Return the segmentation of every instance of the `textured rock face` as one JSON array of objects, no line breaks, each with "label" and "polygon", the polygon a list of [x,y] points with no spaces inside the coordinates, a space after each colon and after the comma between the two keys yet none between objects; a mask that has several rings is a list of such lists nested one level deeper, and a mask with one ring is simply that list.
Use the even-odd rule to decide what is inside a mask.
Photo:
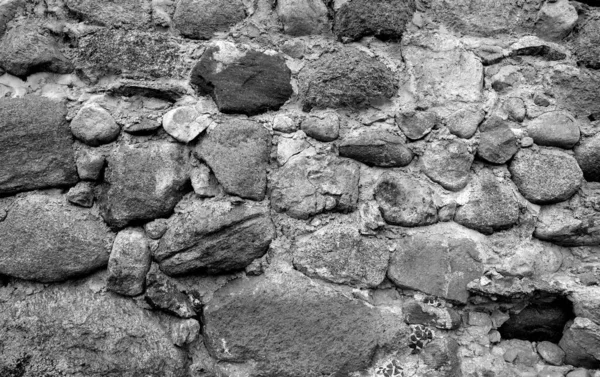
[{"label": "textured rock face", "polygon": [[151,259],[148,242],[141,228],[130,228],[119,232],[115,238],[108,264],[108,268],[109,274],[107,280],[107,288],[119,294],[130,296],[135,296],[143,293],[145,286],[145,277],[150,267]]},{"label": "textured rock face", "polygon": [[417,112],[402,114],[398,114],[396,117],[396,122],[401,130],[409,139],[414,140],[420,139],[429,133],[434,126],[438,123],[438,117],[434,112],[424,111],[422,112]]},{"label": "textured rock face", "polygon": [[323,113],[318,113],[313,116],[308,117],[302,121],[301,128],[307,135],[319,141],[328,142],[336,140],[339,136],[340,123],[341,123],[340,117],[334,112],[325,112]]},{"label": "textured rock face", "polygon": [[226,191],[231,194],[255,200],[262,200],[265,195],[267,175],[267,167],[270,150],[270,133],[258,123],[247,120],[231,119],[210,129],[198,144],[195,150],[195,155],[206,162]]},{"label": "textured rock face", "polygon": [[578,61],[584,65],[590,68],[596,69],[600,68],[600,57],[599,59],[600,49],[598,45],[600,41],[599,33],[600,29],[600,20],[596,17],[591,17],[584,22],[578,31],[576,40],[575,41],[575,51]]},{"label": "textured rock face", "polygon": [[243,2],[239,0],[224,2],[216,0],[184,0],[178,2],[173,18],[175,28],[179,30],[183,36],[195,39],[210,39],[215,32],[220,32],[227,31],[230,27],[244,19],[246,15],[246,11]]},{"label": "textured rock face", "polygon": [[286,276],[277,275],[238,280],[216,292],[213,298],[204,309],[205,326],[203,330],[209,352],[219,360],[233,362],[244,362],[252,359],[258,362],[256,375],[292,376],[318,374],[335,374],[344,375],[367,367],[376,348],[390,342],[402,329],[404,325],[391,319],[394,313],[380,310],[361,301],[350,299],[332,289],[314,282],[291,270]]},{"label": "textured rock face", "polygon": [[498,164],[506,163],[518,150],[517,139],[507,123],[498,118],[494,117],[487,120],[480,126],[480,143],[477,151],[477,155],[489,163]]},{"label": "textured rock face", "polygon": [[118,136],[120,132],[120,128],[115,122],[111,115],[106,110],[99,106],[94,104],[85,106],[77,113],[76,117],[70,123],[71,131],[76,138],[91,146],[96,146],[114,141]]},{"label": "textured rock face", "polygon": [[64,104],[43,98],[28,96],[20,99],[0,99],[0,158],[3,162],[0,166],[0,195],[41,188],[59,186],[72,185],[77,182],[77,173],[72,148],[72,138],[65,120],[66,110]]},{"label": "textured rock face", "polygon": [[301,36],[325,33],[331,30],[331,26],[328,17],[328,10],[322,0],[282,0],[277,2],[277,12],[283,24],[285,33],[294,36]]},{"label": "textured rock face", "polygon": [[421,159],[422,167],[423,172],[432,180],[448,190],[453,191],[458,191],[464,188],[469,181],[470,177],[469,173],[474,157],[469,151],[467,145],[458,139],[453,141],[443,141],[431,144],[425,152]]},{"label": "textured rock face", "polygon": [[339,145],[339,152],[340,156],[350,158],[371,166],[390,167],[400,167],[408,165],[413,159],[413,154],[411,150],[407,148],[406,144],[401,137],[385,132],[368,131],[347,136]]},{"label": "textured rock face", "polygon": [[[0,221],[0,232],[3,240],[0,244],[0,273],[24,279],[45,282],[59,281],[87,274],[95,270],[106,266],[114,237],[97,213],[68,204],[65,197],[32,193],[17,198],[11,207],[4,221]],[[30,216],[36,214],[35,218]]]},{"label": "textured rock face", "polygon": [[210,94],[218,105],[220,111],[226,113],[238,113],[250,115],[258,114],[270,110],[278,110],[289,98],[293,92],[290,82],[291,73],[281,56],[269,55],[254,50],[242,51],[236,46],[228,42],[220,42],[205,51],[200,60],[193,69],[191,75],[191,83],[198,87],[200,94]]},{"label": "textured rock face", "polygon": [[577,317],[574,321],[566,330],[559,344],[559,345],[566,353],[565,362],[574,366],[592,369],[596,369],[600,367],[600,328],[597,324],[586,318]]},{"label": "textured rock face", "polygon": [[528,124],[527,131],[528,135],[539,145],[559,147],[561,148],[570,149],[579,142],[580,136],[580,130],[577,121],[566,112],[553,112],[545,113],[538,117]]},{"label": "textured rock face", "polygon": [[209,115],[201,114],[192,106],[185,106],[176,108],[166,113],[163,117],[163,127],[167,133],[179,141],[185,143],[192,141],[212,123]]},{"label": "textured rock face", "polygon": [[569,35],[575,26],[578,19],[577,9],[567,0],[559,0],[554,2],[546,2],[541,8],[536,23],[536,27],[535,31],[537,35],[550,40],[559,41]]},{"label": "textured rock face", "polygon": [[600,182],[600,153],[598,153],[600,146],[600,135],[596,135],[583,141],[580,145],[575,148],[575,157],[584,175],[584,177],[587,181]]},{"label": "textured rock face", "polygon": [[66,5],[69,10],[77,15],[77,17],[92,24],[97,24],[105,26],[109,26],[140,29],[146,27],[150,22],[150,4],[142,0],[128,0],[116,2],[85,0],[67,0]]},{"label": "textured rock face", "polygon": [[150,142],[145,144],[131,145],[121,145],[108,157],[108,165],[105,175],[106,182],[103,186],[98,200],[103,218],[111,227],[121,228],[134,221],[149,220],[159,217],[168,216],[186,191],[186,185],[188,177],[185,167],[183,150],[179,145],[163,142]]}]

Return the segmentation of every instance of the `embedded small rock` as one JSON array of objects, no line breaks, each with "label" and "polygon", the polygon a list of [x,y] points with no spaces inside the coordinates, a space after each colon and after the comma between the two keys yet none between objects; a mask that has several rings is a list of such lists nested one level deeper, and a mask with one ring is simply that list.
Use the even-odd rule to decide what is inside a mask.
[{"label": "embedded small rock", "polygon": [[557,0],[559,1],[547,2],[540,9],[536,22],[535,29],[536,34],[542,38],[554,41],[559,41],[569,35],[575,26],[578,20],[578,16],[577,11],[573,5],[567,0]]},{"label": "embedded small rock", "polygon": [[246,10],[243,1],[239,0],[232,0],[224,2],[217,0],[183,0],[178,2],[173,17],[173,22],[174,26],[183,36],[195,39],[211,39],[216,32],[224,32],[229,31],[230,27],[243,20],[246,16]]},{"label": "embedded small rock", "polygon": [[161,238],[164,234],[168,228],[167,219],[157,219],[152,221],[145,224],[144,227],[147,236],[151,239],[156,240]]},{"label": "embedded small rock", "polygon": [[474,135],[485,116],[485,112],[483,110],[479,109],[464,107],[449,115],[446,119],[446,126],[451,133],[461,138],[468,139]]},{"label": "embedded small rock", "polygon": [[581,367],[589,369],[596,369],[600,368],[600,326],[589,319],[585,318],[577,317],[570,326],[565,329],[563,336],[560,341],[559,345],[565,353],[565,363],[577,367]]},{"label": "embedded small rock", "polygon": [[76,186],[72,187],[67,193],[66,196],[67,200],[71,203],[79,206],[88,208],[92,207],[94,198],[94,188],[90,182],[78,182]]},{"label": "embedded small rock", "polygon": [[201,114],[192,106],[183,106],[171,110],[164,115],[162,121],[163,127],[168,134],[172,136],[180,142],[187,143],[193,140],[202,132],[209,127],[212,122],[210,115],[205,114]]},{"label": "embedded small rock", "polygon": [[580,131],[578,123],[570,114],[560,111],[545,113],[536,118],[527,125],[527,134],[539,145],[561,147],[559,148],[571,149],[579,142],[580,136]]},{"label": "embedded small rock", "polygon": [[410,324],[417,324],[434,327],[446,330],[453,330],[459,328],[461,323],[461,318],[460,314],[451,308],[437,307],[429,305],[416,301],[409,301],[403,305],[404,320]]},{"label": "embedded small rock", "polygon": [[107,289],[122,295],[131,296],[135,296],[143,293],[145,286],[145,281],[146,275],[150,267],[151,259],[148,242],[143,231],[139,228],[128,228],[119,232],[115,238],[108,263]]},{"label": "embedded small rock", "polygon": [[114,141],[118,136],[120,132],[120,128],[108,111],[96,104],[90,104],[81,108],[70,124],[71,131],[75,137],[90,146],[97,146]]},{"label": "embedded small rock", "polygon": [[331,27],[328,17],[328,9],[322,0],[278,0],[276,10],[283,24],[284,32],[289,35],[296,36],[301,36],[330,33]]},{"label": "embedded small rock", "polygon": [[578,61],[585,66],[594,69],[600,69],[600,20],[596,17],[591,17],[582,23],[577,33],[574,44],[574,51]]},{"label": "embedded small rock", "polygon": [[190,318],[196,316],[196,312],[189,298],[179,290],[175,282],[153,267],[146,276],[146,284],[147,286],[144,298],[153,308],[157,308],[181,318]]},{"label": "embedded small rock", "polygon": [[583,140],[580,145],[575,148],[575,157],[587,181],[600,182],[600,133],[590,138]]},{"label": "embedded small rock", "polygon": [[467,184],[470,178],[469,173],[474,157],[468,150],[467,144],[459,140],[449,141],[434,142],[428,147],[421,159],[422,167],[425,174],[431,179],[446,189],[452,191],[458,191],[464,188]]},{"label": "embedded small rock", "polygon": [[105,157],[100,153],[90,149],[83,148],[75,153],[75,161],[78,175],[80,179],[85,180],[95,181],[101,178],[102,171],[106,162]]},{"label": "embedded small rock", "polygon": [[403,113],[396,115],[396,123],[402,131],[409,139],[414,140],[420,139],[429,133],[434,126],[438,123],[438,116],[433,112],[425,111],[423,112]]},{"label": "embedded small rock", "polygon": [[527,111],[524,101],[520,98],[516,97],[509,97],[503,104],[504,109],[511,120],[517,122],[522,122],[525,118]]},{"label": "embedded small rock", "polygon": [[211,172],[209,167],[204,164],[199,164],[198,166],[194,166],[190,171],[190,177],[192,186],[196,194],[201,197],[213,197],[219,195],[221,191],[219,184],[216,178],[212,172]]},{"label": "embedded small rock", "polygon": [[518,151],[519,147],[517,142],[517,138],[505,121],[497,117],[492,117],[485,121],[480,127],[480,143],[477,151],[477,155],[486,161],[495,164],[504,164]]},{"label": "embedded small rock", "polygon": [[537,344],[537,350],[539,355],[549,364],[558,366],[564,364],[565,353],[557,344],[547,341],[543,341]]},{"label": "embedded small rock", "polygon": [[400,167],[408,165],[413,159],[413,153],[406,145],[402,138],[384,131],[380,132],[373,130],[361,131],[346,136],[339,145],[339,152],[340,156],[350,158],[371,166],[390,167]]},{"label": "embedded small rock", "polygon": [[328,142],[336,140],[339,136],[340,122],[340,118],[338,114],[334,112],[327,112],[319,114],[312,114],[303,120],[301,124],[301,129],[309,136],[319,141]]},{"label": "embedded small rock", "polygon": [[146,27],[150,24],[150,4],[142,0],[123,0],[116,2],[89,0],[68,0],[65,2],[68,9],[80,19],[87,21],[93,24],[99,24],[104,26],[108,26],[140,29]]}]

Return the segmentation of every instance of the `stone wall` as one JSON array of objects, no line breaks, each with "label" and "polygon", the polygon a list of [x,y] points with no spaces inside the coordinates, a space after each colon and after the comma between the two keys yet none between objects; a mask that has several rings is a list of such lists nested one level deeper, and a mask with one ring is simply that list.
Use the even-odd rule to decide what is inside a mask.
[{"label": "stone wall", "polygon": [[382,376],[557,377],[600,376],[600,319],[600,125],[600,10],[593,1],[539,0],[163,0],[0,0],[0,375],[12,377],[98,376],[251,377]]}]

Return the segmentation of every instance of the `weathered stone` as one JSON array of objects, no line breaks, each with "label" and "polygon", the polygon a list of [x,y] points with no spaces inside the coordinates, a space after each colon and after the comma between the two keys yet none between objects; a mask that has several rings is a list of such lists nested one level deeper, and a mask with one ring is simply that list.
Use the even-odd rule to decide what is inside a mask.
[{"label": "weathered stone", "polygon": [[477,173],[472,181],[472,190],[466,203],[459,207],[454,218],[457,223],[483,233],[490,234],[496,231],[506,229],[516,224],[519,218],[520,210],[515,194],[512,188],[508,183],[500,182],[490,170],[486,169],[482,169]]},{"label": "weathered stone", "polygon": [[143,293],[145,286],[145,279],[151,264],[151,257],[148,242],[142,229],[140,228],[128,228],[119,232],[115,238],[108,263],[107,289],[122,295],[131,296],[135,296]]},{"label": "weathered stone", "polygon": [[200,164],[194,167],[190,171],[190,177],[192,186],[196,194],[201,197],[213,197],[219,195],[221,191],[219,184],[216,178],[212,172],[211,172],[209,167],[204,164]]},{"label": "weathered stone", "polygon": [[505,100],[503,107],[507,114],[510,120],[517,122],[522,122],[527,114],[527,110],[524,102],[521,98],[515,97],[510,97]]},{"label": "weathered stone", "polygon": [[293,133],[298,129],[298,125],[296,121],[291,117],[285,114],[275,114],[275,116],[273,119],[273,130],[284,133]]},{"label": "weathered stone", "polygon": [[567,373],[566,377],[592,377],[588,370],[587,369],[579,368]]},{"label": "weathered stone", "polygon": [[183,0],[178,2],[173,18],[173,23],[175,27],[183,36],[195,39],[210,39],[217,32],[223,32],[228,31],[231,26],[243,20],[246,16],[246,10],[243,1],[239,0],[235,0],[224,2],[217,0]]},{"label": "weathered stone", "polygon": [[123,131],[130,134],[135,135],[148,135],[153,133],[161,127],[161,122],[158,120],[149,118],[148,116],[141,116],[130,123],[123,125]]},{"label": "weathered stone", "polygon": [[154,240],[160,239],[164,234],[168,228],[167,219],[157,219],[152,221],[145,224],[144,229],[148,237]]},{"label": "weathered stone", "polygon": [[572,156],[561,151],[547,148],[540,148],[539,150],[523,149],[518,152],[509,166],[512,178],[522,195],[531,202],[538,204],[545,204],[559,202],[568,199],[577,192],[582,183],[583,174],[576,161]]},{"label": "weathered stone", "polygon": [[6,219],[0,223],[0,232],[2,239],[0,246],[0,273],[28,280],[47,282],[59,281],[87,274],[99,268],[106,266],[114,236],[102,221],[96,212],[67,204],[63,196],[46,195],[34,192],[17,198],[8,211]]},{"label": "weathered stone", "polygon": [[147,100],[151,98],[171,102],[175,102],[185,95],[191,94],[187,86],[177,82],[142,80],[120,79],[117,81],[110,84],[106,87],[107,92],[115,96],[133,97],[136,96],[149,97],[144,101],[146,106]]},{"label": "weathered stone", "polygon": [[479,125],[484,119],[485,113],[482,109],[468,108],[462,108],[449,115],[446,119],[446,125],[450,133],[462,138],[469,139],[475,134]]},{"label": "weathered stone", "polygon": [[152,268],[146,277],[146,281],[147,287],[144,298],[152,307],[157,308],[166,312],[182,318],[190,318],[196,316],[196,312],[188,296],[181,292],[174,281],[159,271]]},{"label": "weathered stone", "polygon": [[352,160],[319,155],[310,157],[299,155],[293,157],[280,169],[273,176],[271,196],[271,204],[276,211],[286,213],[293,218],[306,219],[313,215],[327,211],[350,212],[356,209],[358,197],[359,165]]},{"label": "weathered stone", "polygon": [[259,114],[271,110],[277,110],[289,99],[293,92],[290,81],[291,77],[291,72],[282,57],[277,55],[269,55],[253,50],[243,51],[230,42],[216,42],[206,49],[198,63],[194,67],[191,74],[191,83],[197,87],[200,94],[205,95],[211,95],[222,113],[239,113],[249,115]]},{"label": "weathered stone", "polygon": [[76,138],[88,145],[95,146],[112,142],[119,136],[120,128],[116,123],[110,113],[103,108],[96,104],[90,104],[81,108],[70,124],[71,131]]},{"label": "weathered stone", "polygon": [[570,326],[565,329],[563,336],[560,341],[559,345],[565,353],[565,363],[578,367],[583,367],[589,369],[596,369],[600,368],[600,326],[586,318],[577,317]]},{"label": "weathered stone", "polygon": [[349,298],[334,289],[311,280],[296,271],[290,271],[283,275],[264,274],[258,277],[233,281],[215,293],[212,299],[204,308],[204,339],[210,354],[218,360],[239,363],[254,360],[258,363],[255,375],[279,376],[283,377],[325,375],[348,375],[352,372],[364,369],[370,365],[372,356],[377,348],[397,341],[406,335],[405,325],[397,319],[397,312],[368,305],[362,301]]},{"label": "weathered stone", "polygon": [[78,182],[76,186],[72,187],[66,194],[66,198],[70,203],[84,207],[88,208],[92,207],[94,198],[94,189],[93,185],[89,182]]},{"label": "weathered stone", "polygon": [[431,143],[421,158],[422,168],[425,174],[431,179],[446,189],[452,191],[458,191],[464,188],[467,184],[470,178],[469,173],[474,157],[468,150],[467,144],[459,140],[445,141]]},{"label": "weathered stone", "polygon": [[338,114],[334,112],[327,112],[319,114],[312,115],[303,120],[301,124],[301,129],[309,136],[319,141],[328,142],[336,140],[339,136],[340,122],[340,118]]},{"label": "weathered stone", "polygon": [[581,68],[572,68],[574,69],[554,70],[549,78],[547,90],[556,100],[557,106],[567,110],[582,117],[588,117],[593,114],[600,112],[600,91],[597,89],[600,84],[600,71],[589,70]]},{"label": "weathered stone", "polygon": [[210,115],[205,114],[201,114],[192,106],[185,106],[173,109],[163,115],[162,124],[166,132],[180,142],[187,143],[195,139],[196,137],[213,123]]},{"label": "weathered stone", "polygon": [[65,119],[66,113],[66,108],[64,104],[40,97],[28,96],[14,99],[0,98],[0,167],[0,195],[10,194],[40,188],[59,186],[72,185],[77,182],[77,175],[72,148],[72,137]]},{"label": "weathered stone", "polygon": [[357,228],[351,226],[334,224],[322,228],[313,233],[298,237],[293,245],[293,263],[295,268],[309,277],[315,277],[335,283],[349,285],[364,288],[370,288],[375,287],[382,283],[385,277],[389,258],[389,250],[385,242],[376,238],[361,236]]},{"label": "weathered stone", "polygon": [[178,144],[163,142],[150,142],[133,145],[122,144],[118,146],[108,158],[108,167],[105,174],[105,182],[102,186],[98,200],[103,218],[111,227],[122,228],[134,221],[149,220],[159,217],[168,216],[187,189],[188,177],[185,166],[183,148]]},{"label": "weathered stone", "polygon": [[421,226],[433,224],[438,221],[437,208],[433,200],[434,194],[433,190],[426,184],[419,180],[407,175],[395,173],[386,173],[378,181],[374,191],[375,198],[379,206],[384,219],[389,223],[404,226]]},{"label": "weathered stone", "polygon": [[296,36],[302,36],[318,34],[324,34],[330,32],[331,26],[328,17],[328,9],[322,0],[278,0],[276,9],[280,19],[283,24],[284,32],[289,35]]},{"label": "weathered stone", "polygon": [[396,116],[396,123],[408,139],[417,140],[427,135],[438,122],[438,117],[434,112],[428,111],[418,111],[420,112],[406,113],[401,113]]},{"label": "weathered stone", "polygon": [[600,182],[600,133],[590,138],[583,140],[580,145],[575,148],[575,157],[587,181]]},{"label": "weathered stone", "polygon": [[304,150],[310,147],[310,145],[307,141],[304,134],[302,132],[298,132],[291,137],[283,137],[278,139],[277,146],[277,161],[281,167],[282,166],[285,165],[290,158],[300,153]]},{"label": "weathered stone", "polygon": [[559,41],[569,35],[577,22],[578,18],[577,10],[575,8],[568,0],[557,0],[559,1],[545,2],[539,11],[535,26],[535,31],[537,35],[545,39],[555,41]]},{"label": "weathered stone", "polygon": [[[22,286],[21,291],[30,290],[35,293],[26,296],[15,294],[6,301],[0,301],[0,334],[3,344],[2,356],[0,360],[0,374],[4,376],[57,376],[61,375],[82,376],[152,376],[179,377],[187,374],[187,354],[173,344],[166,334],[162,322],[149,311],[139,307],[133,300],[101,291],[101,275],[88,280],[50,286],[37,292],[36,287]],[[179,321],[169,318],[169,322]]]},{"label": "weathered stone", "polygon": [[407,24],[411,20],[416,9],[415,2],[408,0],[353,0],[345,3],[336,13],[335,18],[334,31],[340,40],[348,43],[368,35],[374,35],[381,39],[394,39],[399,40],[404,32]]},{"label": "weathered stone", "polygon": [[256,200],[262,200],[265,195],[267,174],[266,170],[270,151],[271,139],[269,131],[254,121],[232,118],[208,130],[207,135],[200,140],[195,149],[195,156],[207,163],[226,192],[245,198]]},{"label": "weathered stone", "polygon": [[554,343],[546,341],[542,341],[537,344],[537,349],[538,353],[543,359],[545,361],[550,364],[555,365],[562,365],[565,357],[565,353],[559,346]]},{"label": "weathered stone", "polygon": [[75,161],[78,175],[80,179],[84,180],[88,180],[95,181],[101,178],[102,171],[106,162],[104,156],[98,152],[88,149],[83,148],[75,153]]},{"label": "weathered stone", "polygon": [[480,256],[481,250],[479,235],[454,223],[443,223],[425,227],[417,228],[405,237],[398,240],[398,246],[392,254],[388,271],[388,276],[398,287],[413,289],[462,303],[466,303],[468,297],[467,284],[471,281],[480,277],[483,273],[483,267]]},{"label": "weathered stone", "polygon": [[400,167],[408,165],[413,159],[413,152],[407,148],[406,144],[401,137],[385,132],[380,132],[368,129],[356,132],[345,137],[339,145],[339,152],[340,156],[350,158],[371,166],[392,167]]},{"label": "weathered stone", "polygon": [[488,162],[495,164],[504,164],[519,150],[518,141],[507,122],[504,121],[500,118],[494,116],[488,119],[479,127],[480,131],[480,141],[477,153],[478,156]]},{"label": "weathered stone", "polygon": [[580,26],[575,39],[574,46],[574,51],[577,58],[578,62],[587,67],[594,69],[600,69],[600,20],[598,17],[589,17]]},{"label": "weathered stone", "polygon": [[406,302],[403,306],[404,320],[410,324],[419,324],[427,326],[431,326],[446,330],[453,330],[458,328],[461,323],[461,316],[455,310],[448,308],[440,308],[433,306],[427,305],[417,301],[412,300]]},{"label": "weathered stone", "polygon": [[7,25],[14,17],[19,10],[23,8],[25,4],[25,0],[4,0],[0,5],[0,39],[4,35]]},{"label": "weathered stone", "polygon": [[357,49],[344,47],[337,51],[324,54],[318,59],[306,65],[299,75],[299,90],[303,103],[303,110],[308,111],[314,107],[321,108],[360,107],[375,99],[392,97],[397,91],[397,80],[393,72],[386,66],[378,60]]},{"label": "weathered stone", "polygon": [[6,71],[16,76],[26,76],[36,72],[44,71],[58,73],[68,73],[73,71],[74,67],[72,63],[61,53],[57,43],[46,31],[39,26],[34,24],[22,24],[11,29],[5,34],[0,43],[0,66]]},{"label": "weathered stone", "polygon": [[67,0],[65,6],[78,18],[93,24],[123,28],[136,28],[141,29],[149,26],[150,22],[150,3],[143,0],[126,0],[117,2],[88,0]]},{"label": "weathered stone", "polygon": [[429,370],[425,369],[425,375],[433,377],[454,376],[458,377],[462,374],[461,367],[461,360],[458,355],[459,351],[459,345],[456,340],[449,337],[441,337],[432,340],[429,344],[426,345],[419,357]]},{"label": "weathered stone", "polygon": [[572,315],[571,304],[565,299],[559,298],[551,302],[532,302],[523,309],[515,313],[511,313],[509,319],[499,329],[503,339],[511,339],[515,338],[532,341],[545,341],[558,342],[562,335],[563,328]]},{"label": "weathered stone", "polygon": [[[518,339],[509,339],[501,342],[501,345],[505,351],[503,357],[505,361],[518,365],[533,367],[541,360],[533,348],[532,344],[526,341]],[[533,375],[537,377],[537,373],[533,372]]]},{"label": "weathered stone", "polygon": [[578,123],[570,114],[562,111],[555,111],[542,114],[527,125],[527,134],[539,145],[560,147],[561,148],[570,149],[579,142],[580,136],[580,131]]},{"label": "weathered stone", "polygon": [[268,207],[264,204],[255,204],[251,202],[233,203],[226,201],[197,199],[192,197],[185,200],[179,205],[176,212],[169,220],[168,228],[153,256],[160,264],[161,270],[169,275],[179,275],[199,271],[211,273],[243,269],[255,259],[265,254],[275,234],[275,229],[270,217]]},{"label": "weathered stone", "polygon": [[359,230],[362,235],[368,235],[373,236],[377,234],[377,230],[385,226],[386,224],[381,214],[379,207],[375,201],[368,201],[360,204],[359,208],[360,224],[360,230]]}]

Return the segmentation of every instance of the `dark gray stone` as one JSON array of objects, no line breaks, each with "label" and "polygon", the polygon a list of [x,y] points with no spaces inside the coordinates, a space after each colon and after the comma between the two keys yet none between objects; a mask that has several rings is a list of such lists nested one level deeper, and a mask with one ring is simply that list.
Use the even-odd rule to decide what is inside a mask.
[{"label": "dark gray stone", "polygon": [[404,320],[410,324],[417,324],[434,327],[446,330],[453,330],[459,328],[461,323],[461,316],[454,310],[450,308],[440,308],[422,303],[417,301],[412,300],[406,302],[403,306]]},{"label": "dark gray stone", "polygon": [[600,369],[600,326],[586,318],[577,317],[565,330],[563,335],[559,343],[560,348],[565,352],[565,363],[577,367],[581,367],[589,369]]},{"label": "dark gray stone", "polygon": [[365,130],[367,131],[349,135],[343,139],[339,146],[339,156],[350,158],[371,166],[390,167],[400,167],[408,165],[413,159],[413,152],[407,148],[406,144],[401,137],[385,132],[378,132],[375,130]]},{"label": "dark gray stone", "polygon": [[92,207],[95,195],[94,190],[94,186],[89,182],[82,181],[77,183],[77,185],[73,187],[67,192],[66,196],[67,200],[71,203],[79,206],[88,208]]},{"label": "dark gray stone", "polygon": [[17,198],[9,209],[6,219],[0,223],[0,233],[2,240],[0,244],[0,273],[24,279],[45,282],[54,282],[88,274],[95,270],[106,266],[114,237],[96,211],[92,211],[68,204],[63,196],[46,195],[34,192]]},{"label": "dark gray stone", "polygon": [[176,102],[182,97],[188,94],[188,87],[179,83],[145,80],[120,79],[116,82],[109,85],[106,89],[109,93],[115,96],[120,96],[129,97],[138,96],[154,98],[172,102]]},{"label": "dark gray stone", "polygon": [[600,182],[600,133],[590,138],[583,140],[580,145],[575,148],[575,157],[579,166],[583,172],[584,177],[587,181]]},{"label": "dark gray stone", "polygon": [[25,4],[25,0],[9,0],[3,1],[0,5],[0,39],[4,34],[6,30],[7,25],[14,17],[19,10],[23,8]]},{"label": "dark gray stone", "polygon": [[339,137],[340,121],[339,115],[333,112],[327,112],[323,114],[311,115],[304,119],[301,124],[301,128],[308,136],[320,141],[327,142],[334,141]]},{"label": "dark gray stone", "polygon": [[497,164],[504,164],[518,151],[519,147],[517,138],[511,130],[509,124],[498,117],[493,116],[485,121],[480,127],[480,140],[477,155],[484,160],[490,163]]},{"label": "dark gray stone", "polygon": [[131,296],[136,296],[144,292],[145,285],[145,279],[151,264],[151,258],[148,241],[145,236],[144,231],[140,228],[128,228],[119,232],[115,238],[108,263],[107,289],[122,295]]},{"label": "dark gray stone", "polygon": [[600,85],[600,71],[596,70],[590,70],[583,68],[575,70],[555,70],[549,78],[549,80],[546,91],[556,99],[557,107],[565,109],[581,117],[587,117],[600,112],[600,90],[597,89]]},{"label": "dark gray stone", "polygon": [[181,318],[190,318],[196,316],[196,312],[193,305],[188,296],[182,292],[174,281],[153,267],[146,276],[146,284],[147,286],[144,298],[152,307]]},{"label": "dark gray stone", "polygon": [[469,151],[466,143],[459,140],[442,141],[431,143],[421,158],[422,168],[423,172],[431,179],[446,189],[452,191],[458,191],[464,188],[469,181],[470,177],[469,173],[474,157]]},{"label": "dark gray stone", "polygon": [[446,119],[446,126],[451,133],[461,138],[470,139],[475,133],[479,125],[483,120],[485,116],[485,112],[480,109],[472,107],[464,107],[449,115]]},{"label": "dark gray stone", "polygon": [[111,1],[81,0],[67,0],[65,5],[76,17],[92,24],[113,27],[130,29],[135,28],[139,29],[148,27],[151,20],[151,11],[150,2],[143,0],[121,0],[117,2]]},{"label": "dark gray stone", "polygon": [[324,34],[331,31],[331,26],[328,17],[328,9],[322,0],[278,0],[276,9],[280,19],[283,24],[284,32],[289,35],[296,36],[304,36],[309,35]]},{"label": "dark gray stone", "polygon": [[437,116],[434,112],[428,111],[418,111],[420,112],[406,113],[401,113],[396,116],[396,123],[405,135],[412,140],[417,140],[428,134],[431,130],[439,121]]},{"label": "dark gray stone", "polygon": [[173,22],[174,26],[183,36],[195,39],[211,39],[215,32],[223,32],[228,31],[231,26],[243,20],[246,16],[246,10],[244,4],[241,0],[233,0],[224,2],[219,0],[183,0],[178,2],[173,18]]},{"label": "dark gray stone", "polygon": [[106,160],[104,156],[99,152],[89,149],[82,148],[75,153],[75,161],[78,175],[80,179],[95,181],[100,179]]},{"label": "dark gray stone", "polygon": [[569,114],[563,111],[555,111],[542,114],[527,125],[527,132],[537,145],[551,146],[569,149],[573,148],[579,141],[580,137],[580,131],[578,122]]},{"label": "dark gray stone", "polygon": [[575,54],[579,63],[587,67],[594,69],[600,69],[600,20],[597,16],[599,12],[594,12],[595,17],[593,16],[586,19],[581,24],[577,31],[574,43],[574,48]]},{"label": "dark gray stone", "polygon": [[75,184],[78,180],[72,147],[72,137],[65,118],[67,110],[65,104],[53,101],[46,98],[31,96],[14,99],[0,98],[0,165],[0,195],[10,194],[40,188],[70,185]]}]

